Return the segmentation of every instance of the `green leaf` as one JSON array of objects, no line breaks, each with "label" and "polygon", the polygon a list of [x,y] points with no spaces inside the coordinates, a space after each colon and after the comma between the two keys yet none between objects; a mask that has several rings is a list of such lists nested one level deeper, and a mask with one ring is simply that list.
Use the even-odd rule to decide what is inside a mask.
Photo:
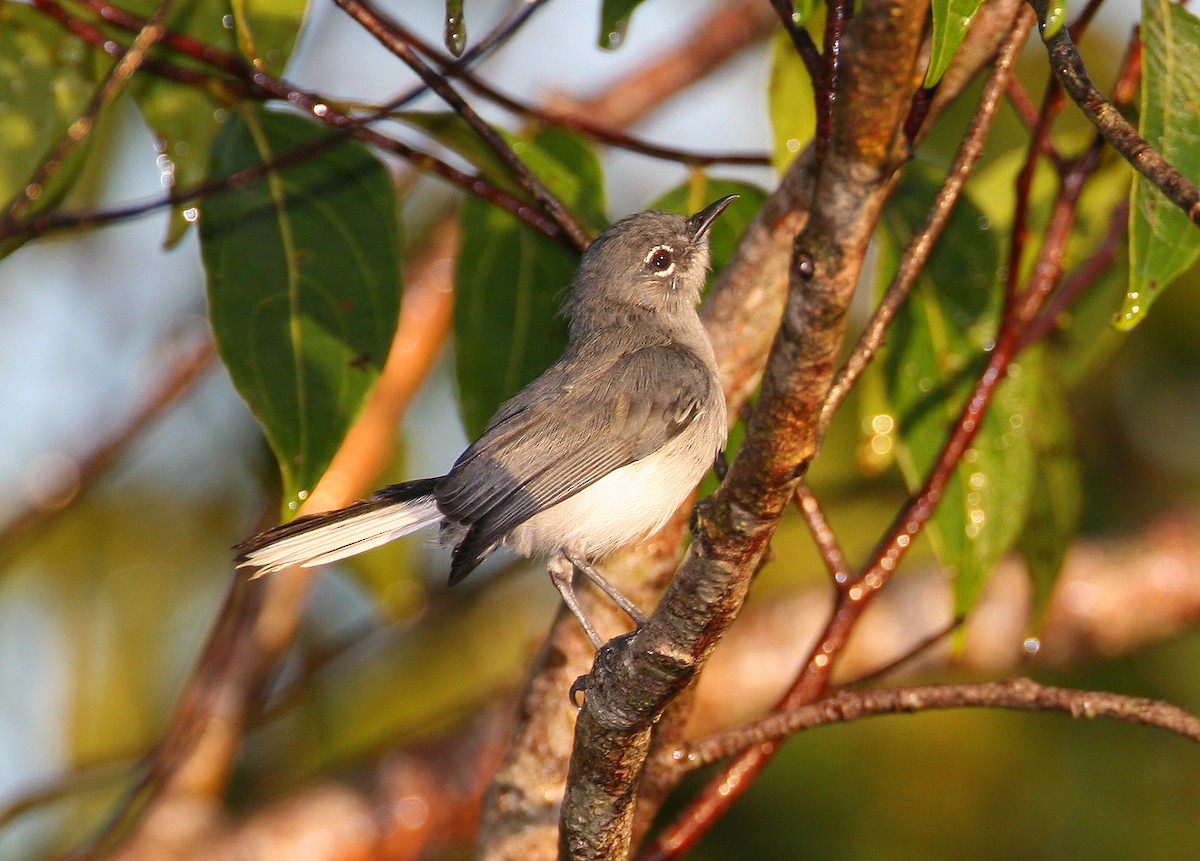
[{"label": "green leaf", "polygon": [[768,88],[768,108],[773,130],[772,165],[782,173],[813,138],[816,130],[816,112],[813,83],[803,62],[787,33],[780,29],[774,35],[772,41],[773,61]]},{"label": "green leaf", "polygon": [[[399,229],[394,188],[388,171],[363,147],[347,143],[245,185],[206,199],[200,224],[201,250],[208,277],[209,306],[214,335],[234,383],[263,426],[283,473],[285,500],[291,508],[320,478],[359,412],[386,359],[398,320],[400,289]],[[254,108],[237,114],[222,131],[213,150],[212,174],[221,176],[270,160],[325,138],[324,129],[303,119]]]},{"label": "green leaf", "polygon": [[[37,167],[65,135],[70,124],[83,113],[100,80],[96,51],[31,6],[10,2],[0,2],[0,206],[7,208],[19,193],[23,193]],[[92,139],[90,135],[39,193],[26,214],[48,211],[58,204],[75,183]],[[6,242],[0,246],[0,257],[9,253],[22,243]]]},{"label": "green leaf", "polygon": [[1038,390],[1033,400],[1029,434],[1035,452],[1037,480],[1033,484],[1029,515],[1019,542],[1019,548],[1026,561],[1033,585],[1035,626],[1040,624],[1063,565],[1070,542],[1079,525],[1082,511],[1082,490],[1080,469],[1074,452],[1072,426],[1061,389],[1049,375],[1045,374],[1038,379]]},{"label": "green leaf", "polygon": [[744,231],[755,218],[767,199],[767,193],[757,186],[742,181],[710,178],[705,174],[697,173],[692,180],[675,187],[652,203],[649,208],[685,215],[691,215],[718,199],[731,194],[739,195],[738,199],[729,205],[713,224],[710,233],[710,246],[714,273],[719,272],[734,253]]},{"label": "green leaf", "polygon": [[644,0],[604,0],[601,10],[601,18],[599,40],[599,47],[610,50],[614,50],[620,47],[624,40],[630,20],[634,11]]},{"label": "green leaf", "polygon": [[[1200,38],[1200,19],[1179,5],[1161,0],[1142,0],[1143,63],[1140,132],[1163,156],[1194,182],[1200,181]],[[1200,231],[1179,208],[1170,202],[1155,186],[1138,173],[1132,186],[1130,216],[1130,288],[1114,325],[1127,330],[1139,323],[1159,293],[1195,262],[1200,252]]]},{"label": "green leaf", "polygon": [[[145,119],[159,141],[164,179],[172,189],[193,187],[207,176],[212,145],[227,118],[232,103],[218,87],[204,88],[149,74],[135,76],[130,89]],[[258,60],[272,75],[280,76],[297,39],[307,6],[306,0],[189,0],[177,6],[169,21],[173,31],[248,61]],[[195,205],[190,203],[175,209],[168,231],[167,246],[178,243],[195,217]],[[158,6],[157,0],[131,0],[126,4],[130,11],[149,17]],[[207,72],[211,69],[180,58],[181,63]]]},{"label": "green leaf", "polygon": [[[565,348],[568,328],[557,312],[576,267],[579,258],[558,242],[532,230],[509,213],[475,197],[467,197],[461,211],[461,247],[456,273],[456,365],[461,410],[468,434],[473,438],[481,434],[496,409],[554,362]],[[564,131],[548,130],[531,139],[514,140],[514,148],[534,173],[583,221],[597,228],[605,224],[603,180],[600,164],[585,140]]]},{"label": "green leaf", "polygon": [[[896,457],[907,484],[914,491],[924,483],[979,376],[994,338],[1001,305],[998,275],[1002,259],[999,243],[977,207],[962,198],[930,261],[890,331],[879,372],[884,373],[886,401],[899,434]],[[1034,456],[1029,436],[1030,406],[1040,372],[1038,361],[1014,363],[1007,379],[1000,384],[974,442],[952,474],[940,504],[927,529],[940,560],[954,576],[957,610],[965,613],[973,607],[990,572],[1003,553],[1013,545],[1026,522],[1033,480]],[[880,238],[880,283],[886,285],[895,271],[900,252],[922,220],[936,192],[939,182],[911,170],[886,211]]]},{"label": "green leaf", "polygon": [[938,83],[948,67],[965,36],[974,16],[982,4],[982,0],[932,0],[931,8],[933,25],[932,47],[929,66],[924,83],[924,87],[931,87]]}]

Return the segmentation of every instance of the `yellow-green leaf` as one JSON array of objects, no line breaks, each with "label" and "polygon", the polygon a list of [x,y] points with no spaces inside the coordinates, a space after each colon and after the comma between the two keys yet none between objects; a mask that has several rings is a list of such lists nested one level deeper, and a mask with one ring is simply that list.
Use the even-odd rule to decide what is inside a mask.
[{"label": "yellow-green leaf", "polygon": [[982,0],[932,0],[931,7],[933,27],[932,44],[930,62],[924,83],[924,87],[931,87],[938,83],[948,67],[965,36],[974,16],[982,4]]},{"label": "yellow-green leaf", "polygon": [[[5,0],[0,3],[0,207],[7,208],[18,194],[23,194],[36,168],[65,135],[70,124],[84,112],[99,81],[96,51],[33,7]],[[26,214],[44,211],[56,205],[73,185],[87,152],[90,136],[45,186],[39,186]],[[0,256],[14,250],[21,242],[7,242],[0,246]]]},{"label": "yellow-green leaf", "polygon": [[816,114],[813,83],[806,68],[789,36],[780,28],[772,38],[773,63],[768,88],[768,107],[773,131],[772,164],[781,173],[813,138],[816,128]]},{"label": "yellow-green leaf", "polygon": [[[1162,0],[1144,0],[1142,25],[1143,57],[1140,134],[1195,183],[1200,179],[1200,19],[1181,6]],[[1200,252],[1200,229],[1140,174],[1135,177],[1131,194],[1130,221],[1130,281],[1127,296],[1114,324],[1127,330],[1138,324],[1158,294],[1195,262]]]}]

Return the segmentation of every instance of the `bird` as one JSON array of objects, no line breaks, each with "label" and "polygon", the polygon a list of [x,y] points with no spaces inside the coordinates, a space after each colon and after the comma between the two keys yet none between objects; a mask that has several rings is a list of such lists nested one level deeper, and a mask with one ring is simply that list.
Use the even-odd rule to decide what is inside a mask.
[{"label": "bird", "polygon": [[737,196],[730,194],[689,217],[655,210],[626,215],[597,237],[582,255],[561,310],[568,322],[568,343],[561,358],[498,409],[481,436],[462,453],[446,475],[394,484],[344,508],[299,518],[259,534],[235,546],[236,564],[258,576],[293,566],[313,567],[350,557],[425,527],[439,526],[439,543],[452,549],[448,584],[455,585],[502,545],[523,557],[545,557],[551,580],[597,650],[604,642],[580,606],[572,584],[577,572],[592,581],[640,626],[646,617],[595,568],[604,558],[659,531],[723,453],[727,436],[726,408],[713,350],[696,310],[710,266],[709,235],[714,221]]}]

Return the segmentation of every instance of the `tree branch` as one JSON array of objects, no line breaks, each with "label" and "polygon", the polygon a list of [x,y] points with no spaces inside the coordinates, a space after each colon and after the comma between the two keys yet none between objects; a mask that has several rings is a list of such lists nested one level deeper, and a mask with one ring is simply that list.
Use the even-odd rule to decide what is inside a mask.
[{"label": "tree branch", "polygon": [[377,10],[366,0],[335,0],[338,6],[360,24],[385,47],[404,62],[466,122],[505,165],[522,186],[545,211],[579,251],[586,250],[591,238],[557,198],[528,167],[512,148],[454,89],[447,80],[423,61],[409,43],[404,30]]},{"label": "tree branch", "polygon": [[995,708],[1026,711],[1043,711],[1065,713],[1076,719],[1108,718],[1161,729],[1200,743],[1200,718],[1181,708],[1165,702],[1107,692],[1045,686],[1024,677],[993,682],[921,686],[845,691],[818,702],[774,714],[762,720],[690,745],[679,756],[689,771],[704,767],[753,746],[785,739],[799,732],[830,724],[850,722],[874,716],[962,708]]},{"label": "tree branch", "polygon": [[1153,184],[1194,223],[1200,224],[1200,189],[1180,172],[1131,126],[1091,80],[1067,28],[1048,21],[1048,0],[1028,0],[1037,14],[1042,37],[1048,51],[1050,65],[1061,84],[1108,143],[1115,149],[1140,173]]},{"label": "tree branch", "polygon": [[719,491],[697,508],[693,543],[657,610],[632,637],[615,640],[598,653],[576,729],[576,740],[561,822],[560,856],[572,858],[624,858],[630,846],[634,794],[649,745],[651,728],[675,696],[687,687],[737,613],[778,521],[815,450],[816,419],[831,382],[833,363],[844,334],[846,309],[858,278],[865,250],[890,184],[896,162],[900,129],[919,80],[917,61],[924,17],[924,4],[901,5],[882,1],[869,4],[854,20],[853,51],[843,55],[829,145],[819,170],[811,215],[793,246],[788,300],[745,441]]}]

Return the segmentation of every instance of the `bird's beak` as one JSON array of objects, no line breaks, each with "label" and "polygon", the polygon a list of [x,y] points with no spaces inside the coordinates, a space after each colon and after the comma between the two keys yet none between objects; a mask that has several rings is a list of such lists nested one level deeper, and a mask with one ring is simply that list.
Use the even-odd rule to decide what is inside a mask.
[{"label": "bird's beak", "polygon": [[720,199],[690,217],[688,221],[694,238],[699,239],[706,235],[715,220],[739,195],[733,194]]}]

